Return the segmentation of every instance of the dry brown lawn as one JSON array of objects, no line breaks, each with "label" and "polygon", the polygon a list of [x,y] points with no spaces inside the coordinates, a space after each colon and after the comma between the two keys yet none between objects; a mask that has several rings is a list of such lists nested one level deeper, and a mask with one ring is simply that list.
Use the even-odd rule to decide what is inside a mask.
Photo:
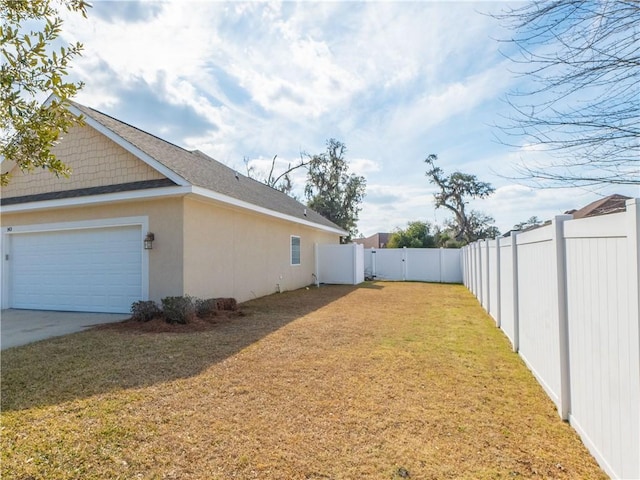
[{"label": "dry brown lawn", "polygon": [[241,305],[244,316],[232,316],[196,331],[140,332],[127,328],[102,328],[5,351],[2,355],[2,479],[287,479],[606,478],[571,427],[560,420],[553,406],[500,331],[463,286],[414,283],[372,283],[360,287],[332,286],[273,295]]}]

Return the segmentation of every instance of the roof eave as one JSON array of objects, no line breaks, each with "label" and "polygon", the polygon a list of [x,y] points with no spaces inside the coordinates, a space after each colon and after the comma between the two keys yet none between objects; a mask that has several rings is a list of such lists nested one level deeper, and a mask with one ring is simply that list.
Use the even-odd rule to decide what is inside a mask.
[{"label": "roof eave", "polygon": [[194,186],[191,193],[197,196],[211,200],[214,200],[232,206],[251,211],[275,218],[296,223],[316,229],[343,236],[348,235],[348,232],[342,229],[325,225],[279,212],[252,204],[202,187],[198,187]]},{"label": "roof eave", "polygon": [[83,196],[61,199],[47,200],[2,206],[2,214],[16,213],[91,205],[105,204],[144,199],[165,198],[179,196],[193,195],[264,215],[299,224],[319,230],[343,236],[349,234],[345,230],[299,218],[262,207],[227,196],[201,187],[189,186],[177,186],[150,189],[120,192],[96,195]]},{"label": "roof eave", "polygon": [[143,199],[166,198],[179,196],[183,196],[190,193],[190,188],[182,186],[176,186],[172,187],[167,187],[111,193],[95,195],[81,196],[61,199],[57,199],[7,205],[2,207],[2,214],[17,213],[75,207],[89,205],[94,205],[114,203]]}]

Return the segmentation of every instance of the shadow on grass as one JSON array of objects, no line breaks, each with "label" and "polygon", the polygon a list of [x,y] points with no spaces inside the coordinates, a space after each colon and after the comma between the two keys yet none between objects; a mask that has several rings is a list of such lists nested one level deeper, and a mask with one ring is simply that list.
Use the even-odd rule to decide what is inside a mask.
[{"label": "shadow on grass", "polygon": [[3,351],[1,359],[1,411],[18,410],[64,402],[119,390],[146,387],[159,383],[191,377],[222,361],[288,324],[356,290],[357,286],[324,286],[276,294],[247,302],[239,306],[245,316],[236,316],[222,321],[209,330],[185,333],[144,333],[105,328],[98,328]]}]

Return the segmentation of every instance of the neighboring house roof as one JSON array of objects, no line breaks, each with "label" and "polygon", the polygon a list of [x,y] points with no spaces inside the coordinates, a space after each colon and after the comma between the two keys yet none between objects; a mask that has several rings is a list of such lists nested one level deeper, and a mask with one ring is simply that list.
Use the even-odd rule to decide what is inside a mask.
[{"label": "neighboring house roof", "polygon": [[[564,212],[566,214],[571,214],[575,220],[576,219],[617,213],[626,211],[626,200],[632,198],[619,194],[613,194],[593,202],[579,209],[571,209]],[[539,225],[530,227],[520,232],[520,233],[535,229],[548,225],[552,222],[548,220]],[[503,237],[510,237],[512,230],[503,234]]]},{"label": "neighboring house roof", "polygon": [[[69,102],[71,112],[84,115],[86,123],[95,126],[95,122],[108,131],[104,132],[121,144],[123,139],[128,145],[123,145],[133,151],[137,156],[168,177],[167,181],[156,184],[141,182],[111,187],[111,191],[127,191],[120,188],[126,186],[131,190],[172,185],[192,186],[204,189],[201,193],[211,192],[296,219],[306,223],[321,225],[342,234],[348,233],[340,227],[286,194],[237,172],[199,151],[189,151],[101,112],[74,102]],[[109,193],[109,186],[99,189],[82,189],[46,194],[24,197],[9,199],[2,199],[2,204],[6,205],[43,200]],[[218,196],[217,200],[226,201]]]},{"label": "neighboring house roof", "polygon": [[378,232],[377,233],[365,238],[358,238],[353,240],[354,243],[361,244],[366,248],[383,248],[387,245],[389,238],[391,234],[389,233]]},{"label": "neighboring house roof", "polygon": [[613,194],[591,203],[580,209],[566,212],[573,214],[574,219],[603,215],[626,211],[626,200],[632,198],[619,194]]}]

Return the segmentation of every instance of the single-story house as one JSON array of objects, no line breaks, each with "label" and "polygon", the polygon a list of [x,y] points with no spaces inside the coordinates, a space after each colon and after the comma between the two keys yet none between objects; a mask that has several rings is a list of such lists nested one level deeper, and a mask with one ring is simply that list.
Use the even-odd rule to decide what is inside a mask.
[{"label": "single-story house", "polygon": [[314,282],[316,272],[315,244],[338,243],[346,233],[343,229],[287,195],[241,174],[198,151],[189,151],[98,111],[73,102],[68,107],[75,115],[84,117],[84,125],[73,127],[55,147],[54,154],[73,170],[70,178],[58,178],[45,170],[24,174],[18,167],[2,161],[2,172],[11,171],[10,183],[1,190],[1,308],[11,308],[98,312],[128,312],[134,301],[188,294],[202,298],[233,297],[240,301],[306,286]]}]

